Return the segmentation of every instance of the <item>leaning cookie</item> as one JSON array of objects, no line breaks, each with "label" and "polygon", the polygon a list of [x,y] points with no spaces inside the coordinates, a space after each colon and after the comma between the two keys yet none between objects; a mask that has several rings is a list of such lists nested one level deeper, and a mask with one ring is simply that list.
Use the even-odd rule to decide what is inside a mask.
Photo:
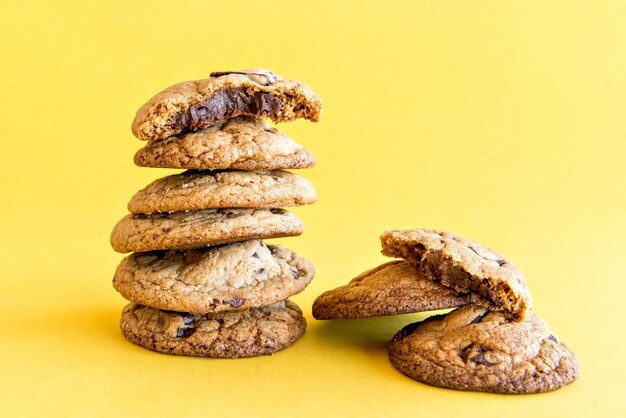
[{"label": "leaning cookie", "polygon": [[245,170],[270,170],[307,168],[315,165],[315,159],[312,154],[294,140],[279,132],[262,119],[247,117],[240,117],[220,121],[203,130],[156,141],[150,141],[147,145],[136,152],[134,159],[136,165],[144,167],[177,168],[209,170],[234,169]]},{"label": "leaning cookie", "polygon": [[285,80],[265,68],[229,72],[213,72],[208,79],[181,82],[166,89],[152,98],[139,109],[132,125],[132,131],[139,139],[146,140],[161,139],[186,132],[204,129],[223,119],[244,115],[270,118],[276,122],[283,122],[303,118],[313,121],[318,121],[322,110],[322,101],[307,85],[294,80]]},{"label": "leaning cookie", "polygon": [[266,208],[289,207],[314,203],[317,198],[315,190],[307,180],[293,173],[279,170],[275,171],[188,171],[156,180],[134,195],[128,205],[128,209],[133,213],[173,212],[217,208]]},{"label": "leaning cookie", "polygon": [[532,307],[532,300],[523,275],[511,261],[480,244],[448,232],[425,229],[402,231],[387,231],[381,235],[382,253],[388,256],[402,258],[419,266],[425,273],[427,277],[459,292],[472,293],[478,298],[478,303],[488,306],[493,310],[501,311],[517,320],[521,321]]},{"label": "leaning cookie", "polygon": [[294,236],[300,235],[304,228],[303,222],[292,213],[282,209],[210,209],[197,211],[127,215],[117,223],[112,232],[110,241],[114,250],[122,253],[161,250],[172,250],[189,249],[245,240]]},{"label": "leaning cookie", "polygon": [[413,264],[400,260],[389,262],[361,274],[346,285],[323,293],[313,303],[313,316],[317,319],[340,319],[361,318],[419,312],[450,308],[470,304],[475,301],[473,296],[466,294],[461,294],[436,282],[427,279],[421,271]]},{"label": "leaning cookie", "polygon": [[162,353],[220,358],[238,358],[272,354],[289,346],[305,332],[306,322],[299,307],[294,303],[288,300],[267,306],[235,311],[230,311],[213,314],[194,314],[165,311],[131,303],[124,308],[120,324],[124,336],[130,341],[140,346]]},{"label": "leaning cookie", "polygon": [[551,333],[545,322],[531,311],[522,322],[508,321],[502,313],[492,312],[480,306],[470,305],[456,310],[448,314],[431,317],[422,322],[408,325],[397,334],[390,343],[389,358],[394,367],[411,378],[430,385],[461,390],[512,394],[545,392],[557,389],[574,381],[579,373],[579,365],[574,353]]},{"label": "leaning cookie", "polygon": [[114,275],[113,286],[126,300],[156,308],[181,312],[210,313],[268,305],[285,299],[302,291],[310,282],[314,274],[314,268],[308,260],[281,246],[267,246],[261,240],[252,240],[233,244],[194,250],[178,251],[160,251],[132,254],[123,259]]}]

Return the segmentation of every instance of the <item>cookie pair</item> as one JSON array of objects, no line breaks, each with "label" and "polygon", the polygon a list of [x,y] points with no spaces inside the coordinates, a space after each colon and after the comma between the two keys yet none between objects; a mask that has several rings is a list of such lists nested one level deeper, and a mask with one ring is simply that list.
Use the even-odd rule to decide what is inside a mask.
[{"label": "cookie pair", "polygon": [[144,347],[165,353],[230,358],[270,354],[288,346],[304,333],[306,323],[301,311],[288,297],[302,291],[313,278],[314,268],[309,261],[284,247],[268,245],[262,239],[300,235],[304,227],[302,221],[283,208],[314,203],[317,197],[313,186],[303,178],[284,169],[313,167],[315,159],[306,149],[271,126],[262,117],[281,122],[302,118],[318,121],[322,108],[321,100],[306,85],[294,80],[285,80],[266,69],[212,73],[208,79],[179,83],[160,92],[140,108],[132,125],[132,131],[138,138],[149,142],[134,155],[138,166],[184,169],[188,171],[158,179],[135,194],[128,204],[129,214],[118,222],[111,234],[111,246],[120,253],[133,252],[118,265],[112,284],[130,303],[122,312],[121,329],[128,340]]},{"label": "cookie pair", "polygon": [[532,299],[522,274],[511,261],[482,245],[447,232],[423,229],[407,231],[387,231],[381,237],[383,255],[402,259],[386,263],[360,275],[346,285],[323,293],[314,301],[313,314],[316,319],[336,319],[359,318],[457,308],[446,315],[437,315],[407,326],[395,335],[390,344],[389,357],[392,365],[402,373],[423,383],[452,389],[504,393],[531,393],[555,390],[575,380],[580,369],[574,353],[551,332],[545,322],[532,311]]}]

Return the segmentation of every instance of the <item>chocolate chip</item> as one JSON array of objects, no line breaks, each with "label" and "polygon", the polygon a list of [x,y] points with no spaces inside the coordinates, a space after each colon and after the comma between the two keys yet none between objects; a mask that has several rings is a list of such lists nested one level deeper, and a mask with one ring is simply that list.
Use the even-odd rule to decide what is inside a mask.
[{"label": "chocolate chip", "polygon": [[484,312],[479,315],[470,322],[470,324],[475,324],[480,323],[485,316],[489,313],[489,310],[485,308]]},{"label": "chocolate chip", "polygon": [[473,252],[480,257],[483,257],[470,245],[466,247],[471,250]]},{"label": "chocolate chip", "polygon": [[272,103],[273,98],[267,94],[262,92],[254,92],[252,99],[252,103],[253,107],[257,109],[257,111],[261,111],[263,113],[268,113],[272,111],[273,107],[273,101]]},{"label": "chocolate chip", "polygon": [[469,345],[460,350],[459,355],[462,360],[466,363],[468,361],[469,357],[470,354],[474,345],[472,344]]},{"label": "chocolate chip", "polygon": [[237,297],[229,301],[229,304],[233,307],[235,308],[240,306],[244,303],[244,299],[240,298]]},{"label": "chocolate chip", "polygon": [[505,265],[505,260],[501,259],[497,259],[499,260],[494,260],[499,264],[497,265],[502,266],[504,263]]},{"label": "chocolate chip", "polygon": [[194,321],[194,316],[192,315],[185,315],[182,317],[184,325],[189,325],[193,323]]},{"label": "chocolate chip", "polygon": [[181,327],[179,328],[178,328],[176,337],[179,338],[185,338],[189,336],[194,332],[194,328],[192,327]]},{"label": "chocolate chip", "polygon": [[258,269],[257,274],[263,274],[266,270],[266,269],[262,267]]},{"label": "chocolate chip", "polygon": [[[461,349],[459,353],[459,357],[466,363],[470,360],[475,363],[484,365],[491,366],[497,364],[491,362],[485,358],[484,353],[488,351],[485,347],[480,344],[476,343],[472,343],[467,346]],[[473,357],[469,358],[472,353],[476,353]]]},{"label": "chocolate chip", "polygon": [[260,259],[260,257],[257,252],[254,252],[252,256],[253,257],[259,259]]},{"label": "chocolate chip", "polygon": [[498,364],[497,362],[491,362],[487,360],[484,356],[483,352],[480,352],[470,360],[474,361],[473,362],[487,366],[492,366]]},{"label": "chocolate chip", "polygon": [[246,74],[242,72],[228,71],[224,71],[222,72],[218,71],[216,72],[211,72],[210,75],[211,78],[215,78],[220,77],[231,74]]},{"label": "chocolate chip", "polygon": [[293,273],[294,279],[295,279],[299,278],[301,274],[301,271],[299,270],[292,270],[292,275]]},{"label": "chocolate chip", "polygon": [[548,338],[549,339],[554,342],[558,344],[559,342],[556,336],[552,334],[550,334]]},{"label": "chocolate chip", "polygon": [[221,213],[225,215],[229,219],[237,217],[239,215],[235,212],[229,211],[221,211]]}]

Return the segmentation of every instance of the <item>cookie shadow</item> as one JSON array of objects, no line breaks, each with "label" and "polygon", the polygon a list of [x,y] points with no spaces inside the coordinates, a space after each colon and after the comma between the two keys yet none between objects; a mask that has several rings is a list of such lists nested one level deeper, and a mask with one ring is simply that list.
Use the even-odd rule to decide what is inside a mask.
[{"label": "cookie shadow", "polygon": [[384,352],[386,356],[389,343],[395,334],[405,326],[411,323],[423,320],[426,315],[418,314],[393,315],[392,316],[358,319],[315,321],[315,325],[311,331],[318,338],[329,344],[348,347],[352,349],[357,348],[370,352]]}]

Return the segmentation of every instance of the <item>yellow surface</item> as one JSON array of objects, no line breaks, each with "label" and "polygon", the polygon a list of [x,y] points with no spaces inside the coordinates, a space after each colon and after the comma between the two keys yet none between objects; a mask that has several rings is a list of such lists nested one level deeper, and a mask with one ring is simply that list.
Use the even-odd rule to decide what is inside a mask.
[{"label": "yellow surface", "polygon": [[[2,154],[0,237],[0,416],[207,416],[218,417],[389,416],[528,416],[617,416],[625,414],[624,324],[626,207],[626,3],[621,1],[313,2],[111,2],[14,2],[1,4],[0,137]],[[279,126],[318,157],[316,168],[302,172],[318,188],[319,203],[295,210],[308,225],[304,236],[281,240],[316,264],[317,276],[305,292],[293,298],[305,311],[310,326],[304,338],[276,356],[232,361],[164,356],[137,347],[124,341],[117,324],[124,301],[111,287],[112,274],[121,257],[110,249],[107,237],[133,192],[168,171],[134,167],[131,155],[142,145],[129,130],[135,110],[157,91],[180,80],[206,77],[210,71],[245,68],[261,66],[308,83],[325,101],[323,120],[317,124],[301,121]],[[401,326],[424,316],[412,315],[380,319],[318,323],[310,317],[310,305],[317,295],[384,261],[377,238],[384,229],[438,227],[478,240],[512,258],[525,273],[538,312],[579,356],[583,373],[576,383],[554,393],[529,396],[502,396],[437,389],[407,379],[393,369],[386,358],[386,343]]]}]

